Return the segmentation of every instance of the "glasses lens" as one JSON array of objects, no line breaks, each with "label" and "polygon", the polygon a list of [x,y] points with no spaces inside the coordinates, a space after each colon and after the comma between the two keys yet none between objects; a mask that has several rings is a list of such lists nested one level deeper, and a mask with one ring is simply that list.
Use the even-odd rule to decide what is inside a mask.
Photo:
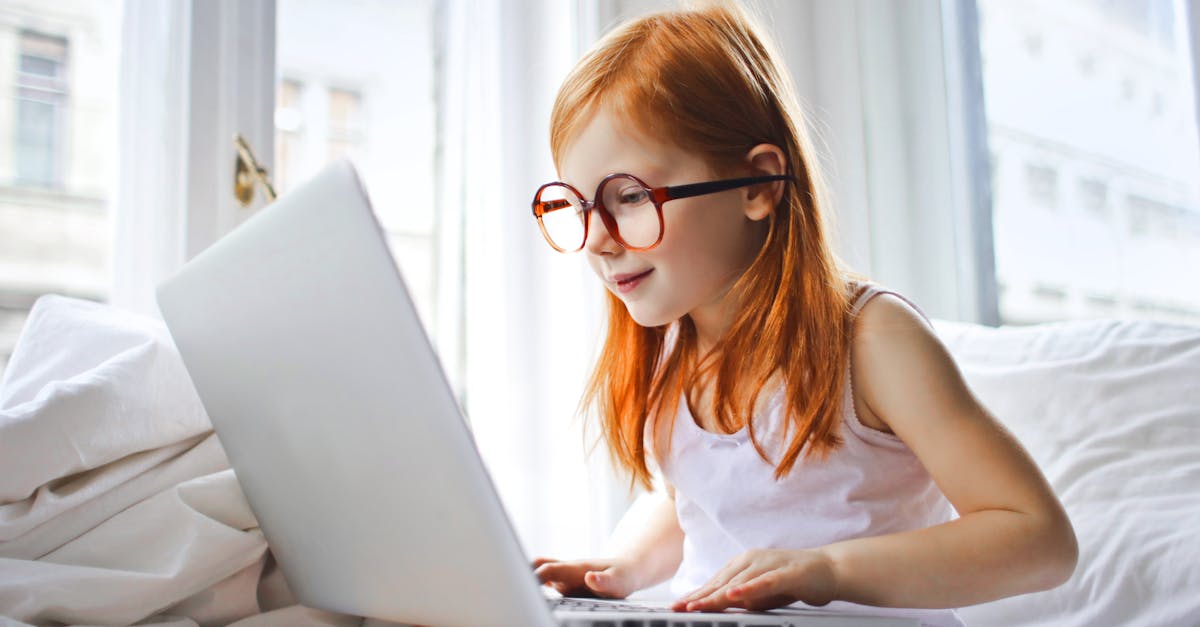
[{"label": "glasses lens", "polygon": [[586,217],[582,210],[582,201],[571,189],[561,185],[549,185],[541,190],[538,200],[542,212],[541,221],[546,235],[557,248],[567,251],[575,251],[583,245],[585,237],[584,222]]},{"label": "glasses lens", "polygon": [[651,246],[658,241],[661,227],[658,211],[650,196],[650,191],[632,177],[616,177],[607,181],[602,192],[604,208],[614,217],[621,238],[631,247],[639,248]]}]

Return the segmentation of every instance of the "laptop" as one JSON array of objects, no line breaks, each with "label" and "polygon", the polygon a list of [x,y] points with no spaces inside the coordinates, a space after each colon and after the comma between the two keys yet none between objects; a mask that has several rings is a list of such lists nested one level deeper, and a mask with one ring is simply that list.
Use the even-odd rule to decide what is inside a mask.
[{"label": "laptop", "polygon": [[915,620],[849,616],[818,611],[668,613],[666,604],[556,600],[537,580],[500,501],[353,167],[342,160],[270,205],[196,257],[158,288],[159,307],[270,547],[296,598],[308,607],[399,622],[451,627],[595,627],[917,625]]}]

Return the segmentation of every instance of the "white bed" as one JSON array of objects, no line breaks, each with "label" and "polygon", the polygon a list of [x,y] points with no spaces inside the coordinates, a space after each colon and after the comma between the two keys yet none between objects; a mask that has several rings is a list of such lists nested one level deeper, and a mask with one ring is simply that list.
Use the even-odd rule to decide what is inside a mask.
[{"label": "white bed", "polygon": [[[48,296],[36,304],[0,385],[0,623],[211,625],[358,625],[360,620],[296,606],[283,582],[162,324],[101,305]],[[1200,328],[1140,322],[1083,322],[1003,329],[940,322],[937,327],[978,395],[1022,440],[1042,466],[1071,514],[1081,543],[1081,561],[1074,578],[1055,590],[960,610],[968,625],[1200,625]]]},{"label": "white bed", "polygon": [[1047,475],[1073,521],[1082,551],[1078,568],[1066,585],[1049,591],[960,610],[968,625],[1200,625],[1200,327],[1152,323],[1108,321],[1063,323],[1024,328],[990,328],[939,322],[939,333],[956,358],[974,392],[1021,439]]}]

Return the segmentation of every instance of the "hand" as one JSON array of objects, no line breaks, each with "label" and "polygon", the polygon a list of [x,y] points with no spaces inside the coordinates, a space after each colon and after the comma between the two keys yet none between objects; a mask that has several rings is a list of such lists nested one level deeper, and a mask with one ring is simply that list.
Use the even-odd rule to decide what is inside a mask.
[{"label": "hand", "polygon": [[607,598],[622,599],[638,589],[632,567],[625,562],[613,559],[603,560],[588,560],[560,561],[548,558],[536,558],[533,563],[535,573],[543,584],[550,586],[564,596],[602,597]]},{"label": "hand", "polygon": [[732,607],[754,610],[765,610],[785,606],[799,601],[816,606],[825,605],[836,597],[837,587],[832,563],[826,554],[816,550],[790,550],[756,549],[744,553],[733,559],[706,584],[692,593],[681,598],[672,605],[673,611],[719,611]]}]

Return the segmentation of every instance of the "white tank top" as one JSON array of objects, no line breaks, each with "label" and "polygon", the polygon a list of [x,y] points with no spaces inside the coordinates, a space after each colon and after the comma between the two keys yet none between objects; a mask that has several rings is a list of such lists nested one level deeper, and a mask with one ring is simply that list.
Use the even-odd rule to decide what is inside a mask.
[{"label": "white tank top", "polygon": [[[847,375],[840,433],[843,443],[824,460],[800,458],[786,478],[774,479],[775,464],[765,462],[758,454],[745,427],[729,435],[710,432],[698,427],[683,398],[675,418],[668,457],[662,461],[662,475],[675,489],[677,516],[685,536],[682,562],[671,584],[672,593],[683,596],[704,584],[732,558],[752,548],[813,548],[844,540],[928,527],[952,519],[955,512],[911,450],[896,436],[864,426],[854,410],[852,383]],[[778,460],[787,443],[781,440],[783,389],[774,392],[762,414],[754,416],[757,437],[772,460]],[[904,610],[877,608],[836,601],[821,609],[919,617],[925,626],[962,626],[953,610]],[[852,317],[873,297],[889,291],[869,285],[853,304]]]}]

